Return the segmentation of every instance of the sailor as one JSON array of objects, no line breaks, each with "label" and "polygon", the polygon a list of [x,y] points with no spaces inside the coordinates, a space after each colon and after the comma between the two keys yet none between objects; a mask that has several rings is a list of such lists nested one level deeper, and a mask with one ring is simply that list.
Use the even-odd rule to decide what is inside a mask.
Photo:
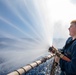
[{"label": "sailor", "polygon": [[66,60],[59,58],[57,55],[55,58],[55,62],[59,63],[60,65],[61,70],[61,74],[59,75],[76,75],[76,20],[75,20],[71,21],[70,25],[71,24],[68,30],[69,30],[69,34],[70,36],[66,42],[66,43],[62,50],[62,54],[63,54],[71,60],[72,61],[66,61],[68,60],[64,61]]}]

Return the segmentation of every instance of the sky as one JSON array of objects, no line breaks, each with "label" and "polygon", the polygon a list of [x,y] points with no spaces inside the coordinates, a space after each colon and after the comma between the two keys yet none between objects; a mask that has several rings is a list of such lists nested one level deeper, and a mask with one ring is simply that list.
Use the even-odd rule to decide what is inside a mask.
[{"label": "sky", "polygon": [[41,34],[39,31],[41,31],[42,27],[41,25],[40,27],[38,26],[42,24],[38,21],[41,21],[38,19],[38,15],[35,14],[37,13],[34,5],[32,1],[31,4],[29,1],[25,0],[26,1],[22,0],[15,0],[11,1],[13,0],[9,0],[3,1],[5,0],[0,0],[0,34],[4,35],[5,34],[10,34],[17,37],[23,38],[27,37],[25,38],[30,37],[31,38],[36,36],[40,38],[41,38],[42,35]]},{"label": "sky", "polygon": [[[73,20],[71,19],[76,19],[75,15],[76,16],[75,12],[76,14],[76,9],[75,11],[76,7],[76,4],[72,3],[74,2],[74,0],[53,0],[52,2],[52,0],[48,3],[52,3],[50,4],[51,6],[51,10],[50,11],[52,15],[52,18],[57,21],[58,20],[60,20],[66,22]],[[76,1],[75,1],[75,2],[76,2]]]},{"label": "sky", "polygon": [[[76,19],[76,9],[75,11],[76,7],[76,0],[48,0],[46,1],[45,1],[47,6],[48,12],[50,19],[51,20],[54,27],[53,30],[54,28],[54,33],[53,34],[54,36],[53,37],[63,38],[67,38],[69,35],[68,29],[70,25],[70,22],[75,19]],[[58,24],[59,24],[59,25],[58,26]]]},{"label": "sky", "polygon": [[[48,39],[55,37],[61,38],[65,38],[69,36],[68,33],[68,28],[70,24],[70,21],[74,19],[76,19],[76,1],[74,0],[0,0],[0,35],[1,35],[0,37],[6,36],[7,38],[6,34],[10,36],[8,37],[12,37],[13,36],[19,38],[38,38],[43,39],[44,37]],[[58,30],[57,28],[58,26]]]}]

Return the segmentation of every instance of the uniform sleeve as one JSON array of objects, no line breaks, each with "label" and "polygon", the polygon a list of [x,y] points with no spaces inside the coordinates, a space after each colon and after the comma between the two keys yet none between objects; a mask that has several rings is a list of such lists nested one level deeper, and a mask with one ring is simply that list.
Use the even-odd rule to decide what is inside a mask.
[{"label": "uniform sleeve", "polygon": [[70,62],[67,62],[63,60],[60,60],[64,63],[63,64],[62,66],[64,66],[63,70],[67,73],[74,74],[76,74],[76,45],[74,45],[73,50],[72,58]]}]

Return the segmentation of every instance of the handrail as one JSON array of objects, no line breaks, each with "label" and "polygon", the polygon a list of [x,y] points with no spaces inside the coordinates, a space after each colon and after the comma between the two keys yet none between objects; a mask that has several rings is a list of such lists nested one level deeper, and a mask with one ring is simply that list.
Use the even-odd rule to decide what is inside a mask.
[{"label": "handrail", "polygon": [[41,64],[44,62],[46,62],[46,60],[48,60],[54,56],[54,54],[50,54],[50,55],[43,57],[43,58],[32,63],[20,68],[20,69],[14,71],[6,75],[21,75],[28,72],[28,71]]}]

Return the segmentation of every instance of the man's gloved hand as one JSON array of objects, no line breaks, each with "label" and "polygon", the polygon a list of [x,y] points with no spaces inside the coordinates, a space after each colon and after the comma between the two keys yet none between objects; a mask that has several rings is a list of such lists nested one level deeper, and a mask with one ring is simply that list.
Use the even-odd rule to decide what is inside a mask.
[{"label": "man's gloved hand", "polygon": [[56,55],[54,59],[56,63],[59,63],[60,58],[57,56]]},{"label": "man's gloved hand", "polygon": [[55,59],[58,63],[59,62],[59,58],[64,59],[62,60],[69,61],[70,63],[71,60],[63,54],[62,53],[57,50],[59,49],[57,49],[52,46],[52,47],[49,48],[49,52],[55,53],[54,54],[58,57],[55,57]]},{"label": "man's gloved hand", "polygon": [[49,51],[57,55],[58,57],[63,58],[64,55],[62,54],[60,54],[62,53],[57,50],[59,49],[56,49],[56,48],[52,46],[52,47],[49,48]]}]

